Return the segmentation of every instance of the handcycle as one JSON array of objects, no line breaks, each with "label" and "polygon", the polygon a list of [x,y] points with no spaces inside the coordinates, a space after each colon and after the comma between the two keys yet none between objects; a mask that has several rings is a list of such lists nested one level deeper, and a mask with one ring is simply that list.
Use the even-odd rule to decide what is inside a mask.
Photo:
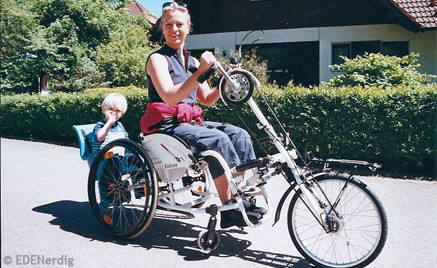
[{"label": "handcycle", "polygon": [[[117,237],[131,239],[139,236],[150,226],[157,208],[195,215],[205,213],[211,216],[206,229],[199,233],[197,243],[202,252],[208,253],[220,246],[220,236],[216,230],[218,211],[238,209],[248,227],[257,227],[267,222],[274,216],[274,226],[279,220],[283,205],[293,191],[287,214],[288,230],[292,241],[298,250],[309,262],[322,267],[363,267],[372,262],[382,251],[387,237],[387,218],[382,203],[369,187],[351,174],[343,174],[330,167],[334,165],[370,168],[374,171],[382,165],[364,161],[337,159],[319,159],[309,154],[304,157],[298,152],[291,139],[277,118],[282,134],[279,136],[252,98],[253,90],[259,90],[260,84],[257,78],[247,70],[236,68],[227,71],[217,62],[214,67],[222,76],[219,86],[221,97],[225,106],[230,107],[246,104],[250,107],[259,122],[257,126],[266,133],[268,142],[276,148],[277,154],[270,155],[230,168],[222,156],[216,152],[211,150],[201,151],[191,147],[178,138],[160,133],[156,133],[142,136],[142,145],[127,139],[115,140],[107,145],[95,156],[84,155],[84,159],[92,158],[88,180],[88,197],[94,215],[99,223],[111,234]],[[216,158],[222,166],[236,202],[224,205],[211,204],[206,206],[206,202],[218,196],[212,189],[213,183],[207,160],[210,157]],[[289,185],[279,202],[274,213],[265,184],[278,177],[283,177]],[[250,221],[244,208],[243,199],[261,199],[267,210],[267,214],[255,224]],[[86,131],[76,130],[89,145],[92,138]],[[233,178],[233,173],[251,170],[253,175]],[[310,168],[310,163],[323,164],[323,170],[315,171]],[[299,166],[298,161],[305,163]],[[241,59],[241,44],[239,55]]]}]

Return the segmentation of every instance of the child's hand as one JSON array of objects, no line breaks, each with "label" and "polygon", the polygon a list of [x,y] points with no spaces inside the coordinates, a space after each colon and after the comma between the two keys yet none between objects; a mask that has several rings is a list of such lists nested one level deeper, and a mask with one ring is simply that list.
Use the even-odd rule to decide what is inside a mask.
[{"label": "child's hand", "polygon": [[116,113],[112,110],[111,109],[107,109],[104,113],[105,114],[106,122],[110,124],[111,126],[117,121],[117,117]]}]

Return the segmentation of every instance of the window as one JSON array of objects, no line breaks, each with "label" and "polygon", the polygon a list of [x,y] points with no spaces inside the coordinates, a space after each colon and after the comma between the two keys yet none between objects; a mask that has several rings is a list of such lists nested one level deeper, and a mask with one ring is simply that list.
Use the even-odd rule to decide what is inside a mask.
[{"label": "window", "polygon": [[289,71],[289,57],[290,51],[288,43],[282,43],[280,44],[257,44],[253,46],[249,45],[243,45],[242,56],[246,55],[248,53],[247,49],[252,50],[252,48],[256,48],[256,54],[261,58],[267,61],[267,72],[269,75],[271,81],[275,81],[281,85],[286,85],[291,78]]},{"label": "window", "polygon": [[336,44],[332,44],[332,64],[342,64],[343,60],[339,56],[345,56],[349,58],[354,58],[359,55],[364,55],[364,53],[382,53],[383,55],[396,56],[400,57],[408,55],[408,41],[361,41],[357,42],[343,43]]},{"label": "window", "polygon": [[[256,44],[253,46],[257,49],[256,54],[261,58],[267,61],[267,72],[269,75],[270,81],[274,81],[279,85],[286,85],[292,78],[296,84],[301,84],[305,86],[319,84],[319,42],[312,42],[277,43],[263,44]],[[243,46],[242,54],[245,55],[249,46]]]},{"label": "window", "polygon": [[392,56],[402,57],[408,55],[408,41],[391,41],[389,42],[382,42],[382,54]]},{"label": "window", "polygon": [[381,41],[362,41],[360,42],[351,42],[351,58],[354,58],[359,55],[363,55],[367,52],[368,53],[379,53],[381,50]]},{"label": "window", "polygon": [[349,59],[350,55],[350,45],[349,43],[347,44],[333,44],[332,47],[332,64],[342,64],[344,61],[340,56],[348,57]]}]

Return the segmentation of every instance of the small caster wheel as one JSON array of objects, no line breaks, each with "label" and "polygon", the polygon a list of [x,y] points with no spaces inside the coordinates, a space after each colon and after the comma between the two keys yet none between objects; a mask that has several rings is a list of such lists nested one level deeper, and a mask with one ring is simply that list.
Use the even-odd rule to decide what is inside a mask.
[{"label": "small caster wheel", "polygon": [[200,232],[198,238],[197,242],[199,247],[203,253],[209,253],[214,250],[219,246],[220,242],[220,237],[217,231],[214,231],[213,239],[209,240],[208,239],[209,230],[205,230]]}]

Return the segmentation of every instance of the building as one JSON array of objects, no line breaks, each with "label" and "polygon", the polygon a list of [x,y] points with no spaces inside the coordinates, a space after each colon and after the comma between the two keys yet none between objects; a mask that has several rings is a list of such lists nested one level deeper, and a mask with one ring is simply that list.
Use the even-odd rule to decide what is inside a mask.
[{"label": "building", "polygon": [[149,10],[142,5],[137,1],[134,0],[130,3],[128,3],[124,6],[130,11],[128,12],[132,15],[140,16],[141,15],[145,15],[148,22],[152,25],[153,25],[156,23],[157,19],[153,14],[151,14]]},{"label": "building", "polygon": [[[369,0],[365,1],[347,0],[332,0],[328,1],[312,0],[205,0],[201,1],[187,0],[195,31],[188,37],[186,47],[195,52],[217,48],[226,51],[236,48],[247,33],[252,30],[263,30],[265,34],[264,38],[258,42],[258,53],[268,60],[268,66],[271,78],[284,85],[291,79],[305,85],[317,84],[338,74],[330,70],[329,65],[341,62],[340,55],[351,57],[368,52],[380,52],[384,54],[402,56],[412,52],[420,53],[419,63],[421,64],[419,71],[430,74],[437,74],[437,0]],[[257,36],[256,32],[252,38],[248,38],[245,44],[250,44]]]}]

